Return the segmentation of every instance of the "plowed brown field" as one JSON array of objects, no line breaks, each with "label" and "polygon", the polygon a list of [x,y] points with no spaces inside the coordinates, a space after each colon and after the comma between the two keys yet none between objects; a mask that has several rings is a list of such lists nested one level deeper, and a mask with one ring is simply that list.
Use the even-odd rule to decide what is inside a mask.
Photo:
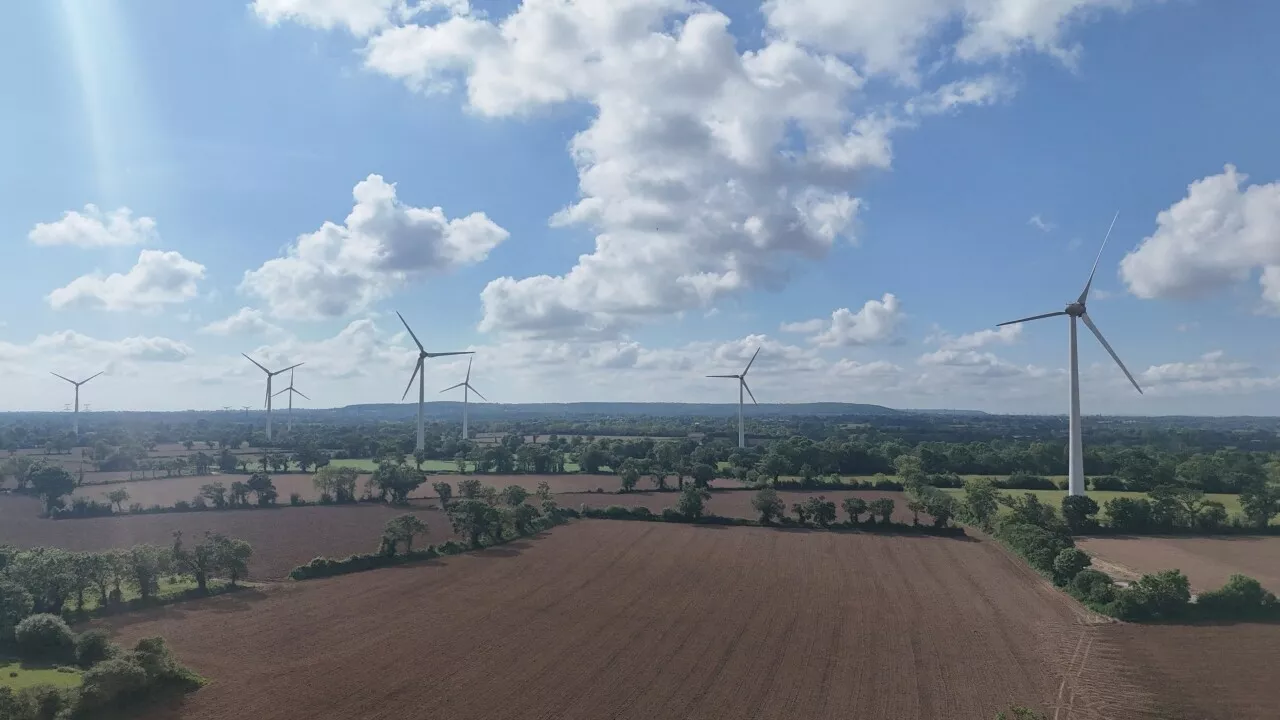
[{"label": "plowed brown field", "polygon": [[[255,552],[250,563],[250,576],[255,579],[276,579],[285,577],[292,568],[319,556],[338,557],[375,550],[386,520],[405,511],[380,505],[285,507],[279,509],[157,514],[66,520],[50,520],[37,518],[39,503],[31,498],[0,495],[0,543],[21,547],[52,546],[75,550],[99,550],[143,543],[170,545],[174,530],[181,530],[189,539],[209,530],[251,542]],[[448,518],[441,511],[416,508],[412,512],[427,523],[429,534],[416,540],[418,546],[441,542],[453,536]]]},{"label": "plowed brown field", "polygon": [[448,718],[453,720],[519,718],[815,718],[988,720],[1013,702],[1046,708],[1053,718],[1158,718],[1141,684],[1128,679],[1120,648],[1072,602],[992,544],[969,539],[864,535],[582,520],[534,539],[459,557],[228,596],[106,621],[126,642],[155,633],[168,638],[178,656],[213,682],[151,718],[288,720],[318,718]]},{"label": "plowed brown field", "polygon": [[1280,593],[1280,536],[1217,536],[1212,537],[1101,537],[1080,539],[1077,543],[1082,549],[1110,563],[1116,564],[1137,574],[1151,573],[1169,569],[1180,569],[1188,578],[1195,591],[1213,590],[1222,586],[1235,573],[1244,574],[1257,579],[1264,587]]}]

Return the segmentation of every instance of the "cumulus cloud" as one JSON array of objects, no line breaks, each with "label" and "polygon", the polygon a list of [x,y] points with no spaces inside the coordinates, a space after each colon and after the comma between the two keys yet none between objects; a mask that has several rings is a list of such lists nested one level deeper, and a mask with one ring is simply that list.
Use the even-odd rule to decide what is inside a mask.
[{"label": "cumulus cloud", "polygon": [[1138,0],[1056,0],[1052,2],[1028,2],[1021,0],[766,0],[763,9],[769,26],[788,38],[830,52],[857,56],[865,73],[893,75],[907,82],[918,82],[920,61],[930,59],[931,41],[950,40],[949,27],[958,24],[961,30],[953,44],[945,45],[936,52],[944,60],[957,59],[971,64],[1027,51],[1043,52],[1071,64],[1080,51],[1065,39],[1071,27],[1104,10],[1125,11],[1138,4]]},{"label": "cumulus cloud", "polygon": [[208,324],[200,328],[199,332],[207,334],[226,336],[233,335],[244,335],[263,334],[280,331],[279,327],[267,321],[261,311],[247,307],[242,307],[238,311],[227,317]]},{"label": "cumulus cloud", "polygon": [[149,217],[133,218],[131,209],[124,207],[105,213],[93,204],[87,204],[82,212],[68,211],[57,221],[49,223],[37,223],[28,235],[29,240],[36,245],[48,246],[63,245],[85,247],[129,246],[158,241],[156,221]]},{"label": "cumulus cloud", "polygon": [[117,311],[141,310],[152,311],[169,304],[181,303],[196,297],[198,293],[197,283],[205,276],[205,266],[187,259],[175,251],[143,250],[137,262],[127,273],[115,273],[108,275],[96,272],[76,278],[67,286],[53,290],[46,299],[54,309],[89,308]]},{"label": "cumulus cloud", "polygon": [[833,312],[829,321],[818,319],[783,324],[781,330],[788,332],[811,333],[810,341],[821,347],[843,347],[873,344],[890,339],[904,315],[897,297],[887,292],[880,300],[868,300],[856,313],[846,308],[839,308]]},{"label": "cumulus cloud", "polygon": [[1216,350],[1205,354],[1195,361],[1167,363],[1150,367],[1140,374],[1144,384],[1149,385],[1156,394],[1240,392],[1280,387],[1280,377],[1265,374],[1258,367],[1245,362],[1228,360],[1224,351]]},{"label": "cumulus cloud", "polygon": [[286,251],[285,256],[267,261],[257,269],[246,272],[239,289],[267,301],[271,315],[282,318],[315,319],[340,316],[361,311],[410,278],[446,271],[483,261],[490,251],[510,235],[480,211],[461,218],[448,219],[441,208],[420,208],[403,204],[397,197],[396,185],[372,174],[353,188],[355,205],[342,225],[326,221],[318,231],[300,236]]},{"label": "cumulus cloud", "polygon": [[[253,0],[252,9],[266,23],[275,24],[285,21],[292,21],[325,31],[343,27],[358,36],[364,36],[387,25],[391,20],[409,14],[405,0]],[[432,6],[431,0],[425,0],[424,6]]]},{"label": "cumulus cloud", "polygon": [[1010,345],[1014,343],[1021,337],[1023,324],[1016,324],[982,330],[958,336],[952,336],[942,333],[931,336],[928,340],[937,342],[942,350],[973,350],[996,344]]},{"label": "cumulus cloud", "polygon": [[70,330],[40,335],[29,343],[21,344],[0,342],[0,361],[11,361],[25,359],[74,357],[91,366],[103,365],[112,361],[129,360],[144,362],[180,362],[193,355],[193,350],[183,342],[164,337],[133,336],[114,341],[101,340]]},{"label": "cumulus cloud", "polygon": [[1132,294],[1144,298],[1196,298],[1226,286],[1247,281],[1259,271],[1263,300],[1272,310],[1280,311],[1280,182],[1242,187],[1249,177],[1228,164],[1222,173],[1206,177],[1189,184],[1186,197],[1157,215],[1157,230],[1121,261],[1121,275]]}]

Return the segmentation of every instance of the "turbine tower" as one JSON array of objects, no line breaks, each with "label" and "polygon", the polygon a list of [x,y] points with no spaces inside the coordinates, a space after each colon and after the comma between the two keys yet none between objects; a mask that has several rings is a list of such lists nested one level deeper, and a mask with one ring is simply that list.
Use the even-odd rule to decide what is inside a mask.
[{"label": "turbine tower", "polygon": [[398,310],[397,315],[413,339],[419,350],[418,356],[413,373],[402,397],[402,402],[413,385],[415,377],[419,380],[417,414],[416,443],[415,450],[420,453],[425,448],[423,408],[425,400],[424,360],[429,358],[458,355],[472,355],[474,351],[468,351],[428,353]]},{"label": "turbine tower", "polygon": [[73,431],[76,436],[79,437],[78,420],[78,414],[80,410],[79,390],[81,386],[87,383],[105,372],[105,370],[78,382],[55,373],[49,373],[72,384],[75,389],[75,395],[73,421]]},{"label": "turbine tower", "polygon": [[462,420],[462,439],[467,440],[469,436],[468,433],[468,414],[469,392],[475,392],[483,400],[488,401],[485,397],[469,383],[472,362],[473,358],[468,360],[468,367],[464,381],[441,391],[441,393],[456,389],[460,387],[464,389],[464,402]]},{"label": "turbine tower", "polygon": [[1070,387],[1069,422],[1069,495],[1084,495],[1086,491],[1083,464],[1080,409],[1079,378],[1077,343],[1077,319],[1081,320],[1095,336],[1140,394],[1142,390],[1136,381],[1086,312],[1086,303],[1097,266],[1118,214],[1117,212],[1108,230],[1083,291],[1075,301],[1068,304],[1064,310],[1029,317],[1002,323],[997,326],[1010,325],[1045,318],[1066,315],[1070,317],[1069,349]]},{"label": "turbine tower", "polygon": [[[272,417],[271,413],[272,409],[272,378],[286,371],[289,371],[305,363],[299,363],[277,371],[271,371],[251,358],[246,354],[242,353],[243,356],[263,371],[266,375],[265,407],[266,409],[266,438],[269,443],[272,439]],[[248,409],[246,406],[246,413]]]},{"label": "turbine tower", "polygon": [[294,373],[290,369],[290,381],[289,386],[274,394],[279,395],[285,393],[289,393],[289,400],[287,418],[288,416],[287,431],[292,433],[292,407],[293,395],[297,395],[309,401],[309,397],[297,390],[294,386]]},{"label": "turbine tower", "polygon": [[741,374],[717,375],[709,375],[705,377],[714,378],[733,378],[738,380],[739,386],[738,420],[739,438],[739,448],[745,448],[745,433],[743,415],[743,409],[744,401],[743,390],[750,396],[754,404],[758,404],[745,380],[746,375],[762,348],[758,348],[751,358],[746,367]]}]

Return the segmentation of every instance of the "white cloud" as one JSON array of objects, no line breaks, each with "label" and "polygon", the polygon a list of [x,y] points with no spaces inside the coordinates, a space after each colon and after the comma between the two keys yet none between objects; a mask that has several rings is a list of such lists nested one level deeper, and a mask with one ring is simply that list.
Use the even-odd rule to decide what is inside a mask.
[{"label": "white cloud", "polygon": [[869,300],[855,313],[846,308],[839,308],[832,313],[830,321],[819,319],[783,324],[781,330],[788,332],[813,333],[810,341],[821,347],[842,347],[872,344],[888,340],[904,316],[898,298],[889,292],[879,300]]},{"label": "white cloud", "polygon": [[109,311],[156,310],[165,305],[185,302],[198,294],[197,284],[204,276],[206,267],[184,257],[176,251],[142,250],[135,266],[126,273],[115,273],[108,275],[96,272],[76,278],[67,286],[53,290],[46,299],[54,309],[80,308],[95,308]]},{"label": "white cloud", "polygon": [[85,367],[97,367],[114,361],[127,360],[146,362],[180,362],[193,355],[193,350],[184,343],[169,338],[136,336],[114,341],[99,340],[71,330],[64,330],[58,332],[40,335],[28,344],[0,342],[0,363],[26,359],[38,360],[71,358],[80,361]]},{"label": "white cloud", "polygon": [[944,114],[968,106],[987,106],[1006,100],[1015,94],[1016,89],[1012,81],[1001,75],[988,74],[979,77],[948,83],[935,90],[912,99],[903,106],[908,115],[918,115],[922,116]]},{"label": "white cloud", "polygon": [[1035,214],[1028,220],[1028,224],[1043,232],[1049,232],[1055,229],[1053,225],[1043,220],[1039,214]]},{"label": "white cloud", "polygon": [[1175,362],[1152,366],[1140,374],[1144,386],[1148,386],[1157,394],[1185,394],[1242,392],[1280,387],[1280,377],[1266,375],[1258,368],[1248,363],[1228,360],[1224,351],[1218,350],[1205,354],[1193,362]]},{"label": "white cloud", "polygon": [[131,210],[125,206],[105,214],[94,204],[87,204],[82,213],[74,210],[65,212],[60,220],[50,223],[37,223],[27,236],[36,245],[48,246],[63,245],[86,247],[128,246],[158,241],[155,219],[148,217],[133,218]]},{"label": "white cloud", "polygon": [[[364,36],[387,25],[392,19],[408,15],[406,0],[253,0],[252,9],[266,23],[275,24],[288,20],[322,30],[329,30],[342,27],[359,36]],[[423,5],[433,4],[428,0]]]},{"label": "white cloud", "polygon": [[911,83],[919,80],[917,69],[933,50],[931,41],[951,38],[949,27],[957,23],[961,30],[955,42],[936,51],[946,60],[955,59],[971,63],[1006,57],[1025,50],[1046,53],[1071,65],[1079,50],[1064,39],[1069,29],[1103,10],[1127,11],[1138,0],[1056,0],[1037,2],[1025,0],[767,0],[762,7],[770,26],[789,38],[828,51],[857,56],[865,72],[893,75]]},{"label": "white cloud", "polygon": [[973,350],[995,344],[1009,345],[1015,343],[1021,336],[1023,328],[1020,324],[982,330],[954,337],[941,333],[929,338],[938,342],[941,350]]},{"label": "white cloud", "polygon": [[199,332],[209,334],[226,336],[231,335],[240,335],[263,334],[281,331],[279,327],[267,321],[260,310],[242,307],[238,311],[223,319],[215,321],[200,328]]},{"label": "white cloud", "polygon": [[285,256],[267,261],[260,268],[246,272],[240,290],[266,300],[272,315],[283,318],[312,319],[340,316],[363,310],[407,280],[433,272],[442,272],[483,261],[493,249],[510,235],[480,211],[461,218],[448,219],[440,207],[427,209],[405,205],[397,199],[396,186],[372,174],[353,188],[355,205],[342,226],[328,221],[316,232],[300,236],[287,250]]},{"label": "white cloud", "polygon": [[1189,185],[1187,196],[1157,215],[1157,230],[1121,261],[1120,272],[1130,292],[1141,298],[1196,298],[1228,285],[1246,282],[1259,269],[1263,301],[1276,311],[1280,311],[1280,182],[1241,188],[1247,177],[1228,164],[1223,173],[1206,177]]}]

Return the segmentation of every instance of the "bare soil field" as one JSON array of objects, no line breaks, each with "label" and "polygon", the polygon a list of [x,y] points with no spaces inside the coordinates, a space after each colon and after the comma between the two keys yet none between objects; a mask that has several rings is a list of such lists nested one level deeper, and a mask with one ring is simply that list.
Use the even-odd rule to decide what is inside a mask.
[{"label": "bare soil field", "polygon": [[1170,717],[1149,712],[1153,703],[1139,684],[1128,681],[1119,650],[1079,607],[991,543],[969,540],[581,520],[535,538],[468,555],[195,602],[104,621],[125,643],[147,635],[164,635],[182,660],[212,681],[204,689],[149,716],[190,720],[234,717],[285,720],[319,717],[495,719],[510,718],[727,718],[991,719],[996,711],[1016,702],[1041,707],[1056,719]]},{"label": "bare soil field", "polygon": [[[140,503],[148,507],[154,504],[169,507],[180,501],[191,501],[199,492],[202,485],[220,481],[227,489],[235,481],[246,482],[250,476],[241,474],[188,476],[130,481],[103,486],[86,484],[75,491],[73,497],[86,497],[104,502],[106,493],[122,488],[127,490],[130,496],[128,503]],[[319,494],[312,483],[313,473],[270,474],[279,496],[278,502],[287,504],[291,493],[297,493],[306,501],[319,501]],[[428,486],[424,486],[414,496],[435,495]],[[357,492],[361,492],[369,475],[361,475],[357,485]]]},{"label": "bare soil field", "polygon": [[1280,536],[1218,536],[1214,537],[1100,537],[1079,539],[1076,544],[1087,552],[1138,574],[1149,573],[1170,569],[1180,569],[1188,578],[1195,591],[1219,589],[1235,572],[1251,576],[1273,592],[1280,592]]},{"label": "bare soil field", "polygon": [[[249,576],[259,580],[284,578],[292,568],[319,556],[338,557],[375,550],[386,520],[406,511],[381,505],[318,506],[256,510],[214,511],[60,520],[38,519],[39,503],[31,498],[0,495],[0,542],[20,547],[53,546],[74,550],[99,550],[147,543],[169,546],[174,531],[181,530],[189,539],[210,530],[248,541],[254,549]],[[428,524],[429,534],[416,540],[418,546],[441,542],[453,536],[448,518],[440,511],[415,507],[412,512]]]},{"label": "bare soil field", "polygon": [[[840,505],[845,497],[860,497],[868,501],[883,497],[892,498],[896,504],[892,518],[898,522],[910,523],[913,515],[906,508],[907,499],[904,493],[891,491],[844,491],[836,490],[827,492],[811,491],[778,491],[779,496],[785,504],[788,515],[794,517],[791,508],[794,503],[801,502],[811,497],[822,496],[836,504],[838,520],[842,522],[849,518]],[[602,508],[614,505],[633,507],[644,506],[656,513],[667,507],[676,507],[680,495],[674,492],[635,492],[618,494],[593,494],[560,498],[562,504],[577,509],[580,503],[589,507]],[[712,513],[727,517],[756,518],[758,514],[751,505],[755,492],[744,490],[713,492],[706,508]],[[928,516],[921,514],[920,523],[932,522]]]}]

